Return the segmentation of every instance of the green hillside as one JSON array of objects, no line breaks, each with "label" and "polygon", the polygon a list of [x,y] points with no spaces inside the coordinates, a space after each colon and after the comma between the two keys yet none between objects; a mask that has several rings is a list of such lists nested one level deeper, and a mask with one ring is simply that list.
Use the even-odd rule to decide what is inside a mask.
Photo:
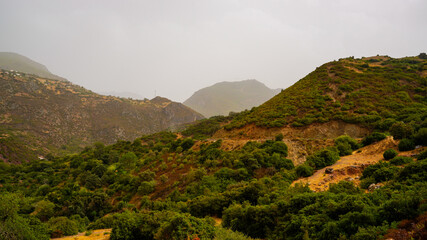
[{"label": "green hillside", "polygon": [[221,82],[205,88],[201,89],[196,92],[188,99],[183,103],[186,105],[205,116],[206,117],[221,115],[227,116],[231,112],[239,112],[260,105],[278,93],[280,90],[274,90],[267,87],[262,83],[256,80],[243,80],[245,81],[229,82]]},{"label": "green hillside", "polygon": [[[412,121],[419,122],[427,112],[427,59],[418,57],[409,57],[398,59],[387,57],[378,56],[360,59],[346,58],[324,64],[293,85],[260,106],[249,111],[244,112],[225,128],[228,129],[239,128],[251,123],[263,128],[280,127],[288,125],[298,127],[317,122],[323,123],[332,120],[341,120],[352,123],[358,123],[368,126],[377,126],[384,125],[389,118],[408,122]],[[406,118],[415,113],[420,113],[413,119]]]},{"label": "green hillside", "polygon": [[0,69],[11,70],[30,74],[34,74],[46,78],[67,81],[67,80],[63,78],[53,74],[47,69],[47,67],[24,56],[20,55],[16,53],[6,52],[0,52]]},{"label": "green hillside", "polygon": [[[425,228],[427,189],[427,150],[420,154],[417,159],[410,157],[396,157],[368,167],[363,171],[361,187],[366,188],[372,183],[378,184],[378,189],[365,191],[349,180],[331,185],[328,191],[314,192],[306,185],[290,185],[297,178],[312,174],[314,169],[307,165],[302,165],[295,168],[291,160],[286,159],[288,148],[278,135],[274,141],[248,142],[241,150],[223,151],[221,140],[214,142],[195,142],[190,138],[179,138],[173,133],[163,132],[154,135],[144,136],[133,141],[121,141],[108,146],[98,143],[77,154],[61,157],[49,157],[45,160],[37,160],[19,165],[10,165],[0,162],[0,239],[45,239],[76,234],[87,229],[112,229],[110,240],[141,239],[235,239],[248,240],[252,238],[277,240],[282,239],[378,239],[385,234],[389,237],[404,234],[415,239],[423,239]],[[339,159],[338,149],[329,147],[309,157],[313,167],[328,166]],[[358,143],[347,136],[338,138],[335,144],[354,143],[356,149]],[[214,219],[220,222],[220,227],[215,223]]]},{"label": "green hillside", "polygon": [[133,139],[144,134],[160,131],[203,118],[201,115],[180,103],[173,102],[164,98],[156,98],[152,100],[133,100],[99,95],[69,82],[43,78],[34,75],[4,70],[0,70],[0,133],[0,159],[18,162],[28,160],[25,156],[32,152],[32,158],[37,157],[35,153],[43,155],[49,152],[58,153],[70,153],[80,151],[85,145],[100,141],[108,144],[115,143],[118,139],[127,140]]}]

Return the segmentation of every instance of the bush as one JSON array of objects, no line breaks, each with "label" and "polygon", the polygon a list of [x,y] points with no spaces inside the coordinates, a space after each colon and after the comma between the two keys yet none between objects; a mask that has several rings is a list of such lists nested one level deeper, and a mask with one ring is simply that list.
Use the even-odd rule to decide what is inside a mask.
[{"label": "bush", "polygon": [[138,193],[144,195],[146,195],[152,193],[155,189],[155,185],[156,185],[155,181],[149,181],[151,182],[145,181],[143,182],[142,182],[138,188]]},{"label": "bush", "polygon": [[311,166],[304,164],[300,165],[296,167],[296,172],[298,177],[308,177],[312,175],[313,175],[314,171],[314,170]]},{"label": "bush", "polygon": [[395,157],[396,155],[397,157],[398,152],[393,149],[390,149],[386,150],[383,154],[383,156],[385,160],[389,160]]},{"label": "bush", "polygon": [[78,232],[78,224],[74,221],[71,220],[66,217],[54,217],[49,220],[48,223],[49,226],[53,233],[54,232],[61,232],[64,236],[68,236],[77,234]]},{"label": "bush", "polygon": [[369,145],[373,143],[378,142],[386,138],[386,135],[383,133],[375,132],[370,135],[366,137],[362,140],[362,145],[365,146]]},{"label": "bush", "polygon": [[415,142],[417,145],[421,145],[426,146],[427,144],[427,128],[421,128],[421,130],[420,128],[416,134],[414,134],[414,138]]},{"label": "bush", "polygon": [[289,159],[284,158],[279,155],[281,154],[275,153],[274,153],[270,159],[270,160],[272,164],[276,169],[280,169],[284,168],[288,170],[290,170],[294,168],[294,166],[293,162]]},{"label": "bush", "polygon": [[338,194],[342,193],[351,194],[357,194],[361,193],[361,191],[353,182],[347,181],[339,181],[341,182],[329,184],[331,185],[329,187],[329,192]]},{"label": "bush", "polygon": [[252,238],[245,236],[243,233],[237,232],[232,231],[232,230],[220,227],[219,226],[216,230],[215,236],[214,240],[251,240]]},{"label": "bush", "polygon": [[335,145],[339,152],[339,156],[342,156],[351,155],[353,151],[350,144],[349,144],[345,142],[343,143],[339,143]]},{"label": "bush", "polygon": [[396,157],[390,160],[390,163],[393,165],[401,165],[413,162],[413,159],[409,157],[401,156],[397,157]]},{"label": "bush", "polygon": [[348,143],[353,151],[359,148],[359,146],[358,142],[354,139],[347,135],[342,135],[335,139],[334,141],[336,145],[340,143]]},{"label": "bush", "polygon": [[329,166],[335,163],[340,158],[338,152],[339,151],[335,148],[327,148],[329,149],[324,149],[317,152],[307,157],[307,164],[314,167],[316,169],[320,169],[324,167]]},{"label": "bush", "polygon": [[275,141],[281,141],[285,138],[284,137],[282,133],[279,133],[279,134],[275,136]]},{"label": "bush", "polygon": [[417,160],[420,160],[427,159],[427,150],[426,150],[422,152],[417,156]]},{"label": "bush", "polygon": [[213,239],[215,235],[215,227],[208,221],[194,217],[188,214],[176,214],[162,223],[155,235],[155,239],[166,239],[164,240],[173,239],[195,239],[196,237],[202,239]]},{"label": "bush", "polygon": [[415,149],[415,145],[414,141],[410,139],[405,138],[403,139],[399,142],[398,147],[399,151],[409,151]]},{"label": "bush", "polygon": [[402,122],[396,122],[391,126],[389,130],[394,139],[401,139],[406,138],[412,135],[413,133],[413,128],[409,125],[406,124]]}]

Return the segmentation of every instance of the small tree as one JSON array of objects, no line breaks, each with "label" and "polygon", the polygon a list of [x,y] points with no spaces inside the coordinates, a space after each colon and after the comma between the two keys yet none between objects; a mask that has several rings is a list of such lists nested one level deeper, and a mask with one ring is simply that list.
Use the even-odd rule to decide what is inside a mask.
[{"label": "small tree", "polygon": [[399,151],[409,151],[415,149],[415,145],[414,141],[410,139],[405,138],[403,139],[399,142],[398,147]]},{"label": "small tree", "polygon": [[393,149],[390,149],[386,150],[383,154],[384,159],[387,160],[393,159],[396,155],[397,157],[398,152]]},{"label": "small tree", "polygon": [[304,164],[300,165],[296,167],[296,172],[299,178],[300,177],[307,177],[313,175],[314,171],[314,170],[311,166]]},{"label": "small tree", "polygon": [[412,135],[413,133],[413,128],[409,125],[406,124],[402,122],[395,122],[390,128],[390,130],[389,130],[394,139],[401,139],[406,138]]}]

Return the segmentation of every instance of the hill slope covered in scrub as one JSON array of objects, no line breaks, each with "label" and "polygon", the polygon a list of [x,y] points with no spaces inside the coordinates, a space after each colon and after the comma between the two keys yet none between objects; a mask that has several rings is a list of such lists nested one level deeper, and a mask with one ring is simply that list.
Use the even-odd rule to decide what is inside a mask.
[{"label": "hill slope covered in scrub", "polygon": [[87,145],[99,141],[109,144],[116,142],[118,139],[127,140],[133,139],[144,134],[151,133],[167,129],[180,124],[191,122],[203,118],[200,114],[179,103],[173,102],[167,99],[158,97],[151,100],[133,100],[99,95],[69,82],[44,78],[29,74],[4,70],[0,70],[0,135],[0,158],[12,161],[21,161],[29,156],[29,152],[42,154],[50,151],[54,153],[63,152],[75,152]]},{"label": "hill slope covered in scrub", "polygon": [[[176,134],[164,132],[136,139],[132,142],[123,141],[107,146],[98,143],[78,154],[33,161],[19,165],[0,164],[0,232],[0,236],[35,236],[35,240],[66,235],[74,235],[87,229],[112,229],[110,240],[134,239],[252,239],[243,235],[264,239],[302,239],[304,235],[314,239],[375,239],[386,234],[390,237],[402,235],[422,239],[427,234],[425,230],[427,187],[427,148],[417,150],[418,158],[409,157],[392,159],[358,169],[362,187],[367,188],[373,182],[378,189],[366,192],[349,180],[330,185],[328,191],[314,192],[306,185],[290,185],[299,178],[307,176],[310,165],[294,166],[291,160],[286,159],[288,149],[279,136],[274,140],[246,143],[242,148],[224,151],[221,139],[215,142],[195,142],[190,138],[178,138]],[[318,167],[332,159],[339,162],[337,149],[329,148],[311,156],[309,161]],[[355,142],[347,137],[341,137],[336,147],[340,149],[342,141]]]},{"label": "hill slope covered in scrub", "polygon": [[[225,129],[239,128],[251,124],[264,128],[282,127],[288,125],[296,127],[304,126],[314,123],[322,123],[334,120],[340,120],[372,127],[382,124],[386,119],[390,118],[407,121],[407,117],[413,113],[425,114],[427,103],[427,60],[419,57],[409,57],[397,59],[384,56],[361,58],[363,59],[346,58],[324,64],[308,75],[260,106],[250,111],[244,112],[234,119]],[[419,118],[413,120],[419,122]]]},{"label": "hill slope covered in scrub", "polygon": [[271,89],[267,87],[262,83],[256,80],[243,80],[245,81],[229,82],[221,82],[199,90],[183,103],[188,106],[207,117],[221,115],[226,116],[231,112],[239,112],[259,105],[268,100],[279,92],[279,89]]}]

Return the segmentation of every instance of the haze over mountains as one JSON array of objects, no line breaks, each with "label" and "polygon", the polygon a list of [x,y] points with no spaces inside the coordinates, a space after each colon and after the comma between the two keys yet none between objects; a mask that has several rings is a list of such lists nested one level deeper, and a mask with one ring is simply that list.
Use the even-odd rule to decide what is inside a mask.
[{"label": "haze over mountains", "polygon": [[[75,152],[92,143],[99,141],[108,144],[121,140],[130,140],[142,135],[156,132],[201,119],[203,116],[180,103],[173,102],[165,98],[157,97],[151,100],[134,100],[100,95],[64,80],[49,73],[46,67],[20,55],[7,53],[2,55],[2,62],[0,69],[0,159],[11,161],[18,161],[36,157],[35,153],[44,154],[50,152],[56,153],[63,152]],[[33,74],[40,74],[48,77],[43,77]],[[8,68],[15,71],[1,69]]]},{"label": "haze over mountains", "polygon": [[66,79],[51,73],[47,68],[47,67],[26,57],[16,53],[8,52],[0,52],[0,68],[7,70],[13,70],[30,74],[33,74],[41,77],[59,80],[63,81],[67,81]]},{"label": "haze over mountains", "polygon": [[271,89],[267,87],[262,83],[256,80],[242,80],[244,81],[228,82],[221,82],[205,88],[201,89],[194,93],[191,97],[184,101],[184,105],[188,106],[191,108],[207,117],[218,115],[227,115],[231,112],[239,112],[260,105],[281,91],[278,89]]}]

